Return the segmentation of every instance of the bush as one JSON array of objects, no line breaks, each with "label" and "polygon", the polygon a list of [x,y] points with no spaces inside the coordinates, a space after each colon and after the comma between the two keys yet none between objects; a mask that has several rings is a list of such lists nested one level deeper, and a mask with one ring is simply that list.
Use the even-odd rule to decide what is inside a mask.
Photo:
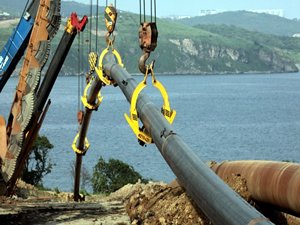
[{"label": "bush", "polygon": [[22,178],[25,182],[34,185],[38,185],[42,186],[42,180],[45,175],[51,172],[52,166],[53,166],[51,162],[48,158],[48,151],[53,148],[53,146],[45,136],[38,136],[35,141],[32,147],[31,152],[26,162],[25,167],[23,171]]},{"label": "bush", "polygon": [[94,168],[92,180],[92,185],[94,193],[103,193],[108,194],[117,190],[129,183],[134,184],[139,180],[143,182],[147,182],[147,180],[143,179],[139,173],[135,171],[133,167],[119,160],[111,159],[107,162],[101,157],[97,163]]}]

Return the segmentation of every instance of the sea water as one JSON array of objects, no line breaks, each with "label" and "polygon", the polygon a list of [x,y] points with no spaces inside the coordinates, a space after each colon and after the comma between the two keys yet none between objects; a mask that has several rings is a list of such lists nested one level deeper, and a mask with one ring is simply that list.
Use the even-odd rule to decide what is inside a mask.
[{"label": "sea water", "polygon": [[[239,160],[243,159],[286,160],[300,162],[300,73],[293,74],[277,74],[217,75],[204,76],[196,75],[157,76],[167,89],[171,107],[177,111],[177,115],[173,124],[174,129],[202,160],[207,161]],[[124,113],[129,114],[129,105],[119,88],[110,86],[102,87],[101,92],[104,98],[98,110],[93,113],[87,136],[91,146],[83,159],[83,166],[92,174],[94,166],[100,157],[107,159],[112,158],[121,160],[133,166],[140,174],[146,178],[168,182],[176,177],[171,171],[154,144],[143,147],[139,145],[124,117]],[[73,188],[72,165],[76,157],[71,147],[74,138],[78,131],[77,117],[78,105],[78,78],[74,76],[58,78],[50,95],[52,103],[39,134],[47,136],[54,147],[49,154],[51,161],[55,164],[51,173],[44,178],[44,186],[51,188],[57,187],[61,190],[69,191]],[[0,95],[0,113],[7,118],[13,98],[17,79],[12,77]],[[160,108],[163,102],[159,91],[152,87],[149,79],[149,85],[145,91],[153,102]],[[141,81],[142,77],[135,76],[136,81]]]}]

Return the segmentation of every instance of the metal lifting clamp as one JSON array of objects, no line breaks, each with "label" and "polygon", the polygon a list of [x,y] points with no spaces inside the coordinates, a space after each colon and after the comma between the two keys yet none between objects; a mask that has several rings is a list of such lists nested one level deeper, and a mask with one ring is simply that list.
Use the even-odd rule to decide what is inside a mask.
[{"label": "metal lifting clamp", "polygon": [[75,153],[83,155],[86,153],[90,146],[89,142],[87,138],[85,138],[84,145],[85,145],[83,150],[77,148],[77,141],[79,137],[79,132],[74,139],[74,140],[72,144],[72,148]]},{"label": "metal lifting clamp", "polygon": [[103,50],[100,56],[99,60],[98,67],[95,68],[95,70],[100,80],[106,85],[110,85],[115,84],[115,81],[109,77],[104,74],[103,71],[103,60],[106,54],[109,53],[110,47],[112,46],[111,54],[112,53],[116,58],[118,63],[121,67],[124,67],[121,57],[117,50],[113,48],[113,46],[111,45],[107,45],[109,46]]},{"label": "metal lifting clamp", "polygon": [[[101,54],[99,58],[99,60],[98,67],[95,67],[95,70],[99,78],[103,83],[105,85],[111,85],[115,84],[115,81],[103,73],[103,60],[105,56],[109,53],[111,48],[111,53],[115,56],[118,63],[121,67],[124,67],[121,57],[119,53],[113,46],[115,38],[114,38],[113,34],[114,31],[117,18],[117,13],[116,9],[112,6],[107,6],[105,9],[105,21],[107,29],[106,40],[107,44],[107,48],[104,49]],[[111,40],[110,37],[111,36],[113,37]]]},{"label": "metal lifting clamp", "polygon": [[102,95],[101,97],[101,92],[99,91],[97,98],[97,102],[94,104],[92,104],[88,103],[87,96],[88,96],[88,92],[91,86],[93,80],[90,80],[90,81],[86,87],[84,91],[84,95],[81,98],[81,100],[84,106],[89,109],[92,110],[97,110],[103,99]]},{"label": "metal lifting clamp", "polygon": [[124,116],[134,133],[138,139],[141,145],[154,143],[153,142],[152,137],[150,136],[144,128],[140,128],[138,122],[138,115],[136,107],[138,97],[140,93],[147,85],[147,81],[148,74],[151,74],[152,78],[152,82],[153,86],[157,88],[160,92],[163,98],[164,102],[161,112],[169,123],[172,124],[174,120],[176,115],[176,111],[170,108],[169,100],[167,92],[164,86],[155,77],[155,75],[153,69],[153,62],[149,65],[147,65],[146,70],[144,77],[144,79],[138,84],[133,93],[131,100],[130,113],[130,118],[125,112]]}]

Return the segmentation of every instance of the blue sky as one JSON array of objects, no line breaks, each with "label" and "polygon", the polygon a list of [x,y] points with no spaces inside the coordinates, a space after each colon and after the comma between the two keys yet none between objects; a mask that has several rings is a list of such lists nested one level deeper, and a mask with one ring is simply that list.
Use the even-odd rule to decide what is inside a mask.
[{"label": "blue sky", "polygon": [[[189,15],[194,16],[199,15],[200,10],[205,9],[228,10],[267,9],[284,9],[284,16],[290,18],[300,18],[300,0],[201,0],[156,0],[157,4],[157,16],[182,15]],[[117,7],[124,10],[139,13],[139,0],[117,0]],[[88,4],[90,3],[90,0],[76,0],[76,1]],[[104,5],[106,1],[102,0],[98,0],[100,5]],[[150,4],[150,0],[146,0],[147,3]],[[113,3],[115,0],[107,1]],[[94,5],[97,0],[93,0]]]}]

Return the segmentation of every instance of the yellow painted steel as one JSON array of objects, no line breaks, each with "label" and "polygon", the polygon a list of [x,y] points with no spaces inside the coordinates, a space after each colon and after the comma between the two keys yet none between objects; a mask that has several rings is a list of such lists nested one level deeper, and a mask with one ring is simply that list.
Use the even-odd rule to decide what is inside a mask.
[{"label": "yellow painted steel", "polygon": [[67,22],[67,24],[65,28],[65,31],[69,33],[70,34],[72,34],[74,30],[74,27],[71,22],[71,18],[69,18]]},{"label": "yellow painted steel", "polygon": [[144,80],[138,84],[133,93],[131,101],[130,112],[130,117],[125,113],[124,115],[126,120],[130,126],[137,138],[147,144],[151,144],[152,142],[152,137],[144,132],[140,128],[138,122],[138,117],[136,108],[136,104],[138,96],[142,90],[146,87],[146,77],[148,76],[145,76]]},{"label": "yellow painted steel", "polygon": [[97,62],[98,57],[97,53],[93,52],[90,52],[89,55],[89,59],[90,71],[95,71],[95,69]]},{"label": "yellow painted steel", "polygon": [[112,48],[111,53],[115,56],[118,63],[121,67],[124,67],[121,56],[120,55],[116,49],[114,49],[112,44],[109,44],[107,48],[103,50],[100,56],[99,60],[98,67],[95,68],[95,70],[100,80],[106,85],[111,85],[115,84],[115,81],[110,79],[106,76],[104,75],[103,70],[103,60],[106,54],[108,54],[110,49],[110,45]]},{"label": "yellow painted steel", "polygon": [[162,83],[155,79],[155,74],[154,76],[153,70],[151,70],[152,78],[152,82],[153,86],[157,88],[160,92],[163,98],[164,103],[162,108],[162,112],[167,121],[171,124],[172,124],[174,120],[176,115],[176,111],[175,110],[170,108],[169,98],[167,92],[165,88],[162,84]]},{"label": "yellow painted steel", "polygon": [[116,10],[113,6],[109,6],[105,8],[105,24],[107,29],[109,33],[112,33],[114,31],[117,18],[117,14]]},{"label": "yellow painted steel", "polygon": [[97,110],[99,106],[102,102],[103,98],[103,96],[101,96],[101,92],[99,91],[97,98],[97,102],[93,105],[89,103],[88,104],[87,97],[88,91],[91,86],[92,80],[91,80],[86,87],[84,91],[84,95],[81,98],[81,100],[84,106],[89,109],[92,110]]},{"label": "yellow painted steel", "polygon": [[166,90],[162,83],[157,80],[156,81],[155,75],[153,69],[153,64],[151,64],[147,66],[146,72],[144,78],[137,86],[134,91],[132,95],[130,109],[130,117],[125,113],[124,115],[126,120],[130,126],[137,138],[147,144],[149,144],[153,142],[152,137],[148,134],[143,131],[144,130],[139,127],[138,120],[138,114],[136,109],[136,105],[138,97],[141,92],[147,85],[147,79],[149,71],[152,77],[152,82],[153,86],[157,88],[160,92],[163,98],[164,102],[164,104],[162,108],[162,112],[167,121],[171,124],[172,124],[174,120],[176,115],[176,111],[171,109],[170,107],[168,95]]},{"label": "yellow painted steel", "polygon": [[73,151],[78,154],[83,154],[88,150],[90,146],[89,142],[87,138],[85,138],[85,145],[83,150],[77,148],[77,141],[79,137],[79,132],[74,139],[72,146]]}]

